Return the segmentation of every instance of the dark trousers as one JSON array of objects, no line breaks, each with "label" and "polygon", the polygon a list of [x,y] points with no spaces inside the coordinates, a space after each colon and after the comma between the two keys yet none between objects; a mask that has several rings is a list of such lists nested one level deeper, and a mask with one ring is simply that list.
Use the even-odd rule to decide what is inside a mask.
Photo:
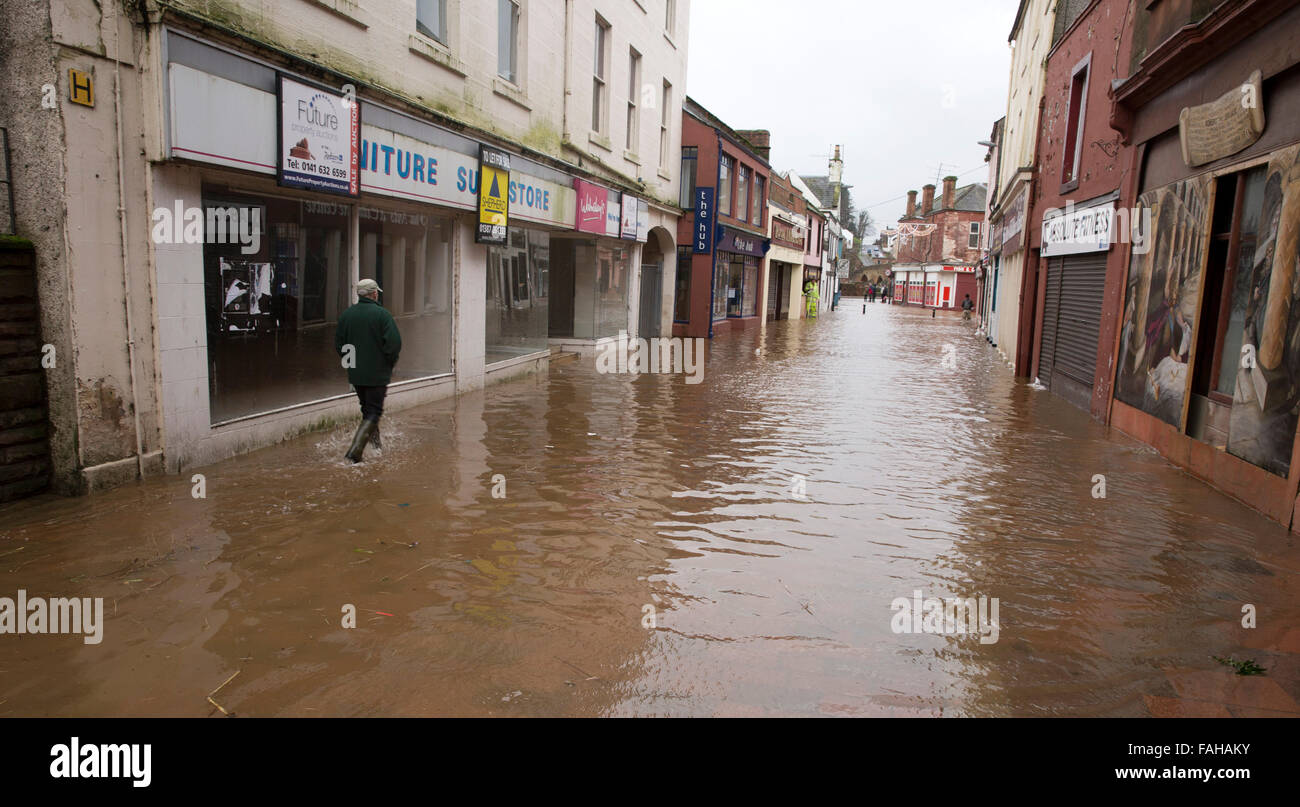
[{"label": "dark trousers", "polygon": [[359,400],[363,419],[373,419],[378,421],[383,412],[383,405],[386,394],[387,386],[353,386]]}]

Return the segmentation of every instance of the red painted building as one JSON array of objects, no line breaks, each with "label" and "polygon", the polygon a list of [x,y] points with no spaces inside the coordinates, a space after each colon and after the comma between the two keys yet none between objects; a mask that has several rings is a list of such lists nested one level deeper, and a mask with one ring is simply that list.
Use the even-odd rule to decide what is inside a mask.
[{"label": "red painted building", "polygon": [[1025,231],[1029,255],[1025,273],[1026,302],[1020,313],[1021,346],[1027,351],[1026,375],[1103,420],[1109,403],[1113,370],[1110,363],[1117,318],[1115,310],[1127,266],[1124,245],[1112,243],[1112,238],[1066,238],[1092,223],[1116,220],[1128,167],[1128,151],[1109,122],[1109,92],[1113,80],[1126,75],[1131,39],[1121,37],[1129,6],[1128,0],[1086,2],[1059,3],[1048,57],[1036,153],[1038,162]]},{"label": "red painted building", "polygon": [[679,250],[673,336],[708,337],[725,330],[762,322],[764,281],[760,268],[770,243],[767,237],[767,185],[771,167],[750,142],[688,96],[683,106],[682,157],[682,205],[688,212],[679,221]]},{"label": "red painted building", "polygon": [[[900,235],[896,243],[893,270],[894,298],[896,302],[933,308],[959,310],[967,294],[978,308],[979,292],[976,270],[982,255],[981,229],[984,225],[987,188],[982,182],[957,188],[955,175],[944,178],[942,195],[936,201],[934,185],[924,185],[920,207],[916,202],[916,191],[909,191],[906,212],[900,220]],[[919,224],[922,229],[907,233]]]}]

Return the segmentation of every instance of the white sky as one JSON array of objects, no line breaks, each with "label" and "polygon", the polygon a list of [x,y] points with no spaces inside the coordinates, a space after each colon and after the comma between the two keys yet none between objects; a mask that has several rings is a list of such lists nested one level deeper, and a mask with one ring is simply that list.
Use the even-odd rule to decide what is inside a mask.
[{"label": "white sky", "polygon": [[1013,0],[691,0],[687,94],[735,129],[771,129],[773,169],[825,175],[833,144],[841,144],[846,176],[857,210],[868,206],[877,226],[895,222],[905,209],[905,198],[883,203],[945,175],[959,174],[959,185],[987,180],[986,149],[976,143],[989,137],[993,123],[1005,114],[1011,53],[1007,40],[1019,2]]}]

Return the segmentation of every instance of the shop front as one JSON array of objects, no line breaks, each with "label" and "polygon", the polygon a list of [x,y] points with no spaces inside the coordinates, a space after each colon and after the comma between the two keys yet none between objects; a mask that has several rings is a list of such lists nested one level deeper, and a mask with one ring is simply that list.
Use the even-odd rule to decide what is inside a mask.
[{"label": "shop front", "polygon": [[722,227],[715,253],[715,290],[713,316],[715,333],[718,328],[719,321],[729,321],[738,325],[759,316],[759,300],[760,286],[759,267],[770,243],[767,239],[727,227]]},{"label": "shop front", "polygon": [[[154,166],[152,196],[171,216],[155,213],[154,249],[166,460],[169,470],[212,461],[322,422],[355,416],[356,404],[332,340],[339,314],[356,300],[353,287],[360,278],[375,279],[403,337],[403,347],[388,394],[391,410],[483,385],[487,366],[506,357],[546,356],[548,235],[572,229],[576,198],[569,178],[552,169],[518,157],[497,191],[511,200],[507,243],[490,246],[473,243],[481,143],[373,101],[355,100],[338,89],[217,47],[189,33],[167,30],[167,161]],[[194,237],[167,237],[167,218],[194,221]],[[486,303],[468,288],[469,279],[486,285]]]},{"label": "shop front", "polygon": [[[1108,314],[1119,318],[1110,424],[1158,448],[1165,457],[1292,528],[1300,470],[1296,462],[1300,383],[1300,122],[1289,111],[1300,106],[1300,62],[1287,37],[1300,25],[1300,5],[1286,9],[1260,2],[1224,3],[1191,23],[1194,7],[1175,1],[1159,20],[1163,26],[1133,34],[1150,38],[1140,49],[1148,55],[1116,95],[1113,117],[1135,145],[1130,163],[1135,180],[1131,205],[1135,216],[1150,215],[1149,237],[1127,244],[1127,270],[1123,291]],[[1232,38],[1204,38],[1204,32],[1233,26]]]}]

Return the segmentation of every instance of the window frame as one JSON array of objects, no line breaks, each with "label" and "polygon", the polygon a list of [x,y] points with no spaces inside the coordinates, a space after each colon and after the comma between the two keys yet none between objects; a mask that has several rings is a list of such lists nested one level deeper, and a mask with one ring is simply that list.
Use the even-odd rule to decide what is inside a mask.
[{"label": "window frame", "polygon": [[978,248],[980,244],[981,229],[979,220],[969,222],[968,244],[968,248]]},{"label": "window frame", "polygon": [[[1079,183],[1078,174],[1080,169],[1086,119],[1088,93],[1090,85],[1090,67],[1092,55],[1091,50],[1074,67],[1071,72],[1066,119],[1066,130],[1062,137],[1061,192],[1065,193],[1077,189]],[[1078,105],[1074,96],[1076,85],[1079,89]]]},{"label": "window frame", "polygon": [[635,155],[639,153],[640,137],[640,122],[639,91],[643,61],[642,54],[633,47],[629,46],[629,67],[627,117],[627,131],[625,137],[625,150]]},{"label": "window frame", "polygon": [[757,227],[763,227],[763,212],[766,207],[764,196],[766,191],[766,180],[755,171],[753,194],[751,200],[752,220],[752,224]]},{"label": "window frame", "polygon": [[[449,41],[447,17],[447,10],[448,0],[416,0],[416,30],[420,35],[425,36],[449,48]],[[434,3],[440,33],[436,33],[425,24],[420,15],[420,6],[422,2]]]},{"label": "window frame", "polygon": [[716,204],[719,215],[732,216],[732,184],[733,180],[731,166],[734,159],[722,152],[719,156],[719,185],[717,193],[718,197]]},{"label": "window frame", "polygon": [[679,190],[679,206],[687,210],[693,210],[695,204],[694,200],[697,183],[698,159],[698,146],[681,146],[681,174]]},{"label": "window frame", "polygon": [[[520,44],[519,40],[522,18],[522,9],[521,0],[498,0],[498,35],[497,39],[498,53],[497,77],[517,86],[521,86],[519,63]],[[501,71],[503,58],[502,46],[508,36],[509,49],[509,75]],[[507,9],[511,11],[508,31],[504,28],[505,20],[502,13]]]},{"label": "window frame", "polygon": [[612,25],[597,13],[594,20],[596,25],[593,60],[593,73],[592,131],[598,135],[604,135],[608,132],[609,88],[608,68]]},{"label": "window frame", "polygon": [[671,133],[671,124],[670,109],[672,105],[672,84],[665,79],[662,84],[661,95],[660,144],[660,170],[666,173],[670,171],[669,157]]}]

